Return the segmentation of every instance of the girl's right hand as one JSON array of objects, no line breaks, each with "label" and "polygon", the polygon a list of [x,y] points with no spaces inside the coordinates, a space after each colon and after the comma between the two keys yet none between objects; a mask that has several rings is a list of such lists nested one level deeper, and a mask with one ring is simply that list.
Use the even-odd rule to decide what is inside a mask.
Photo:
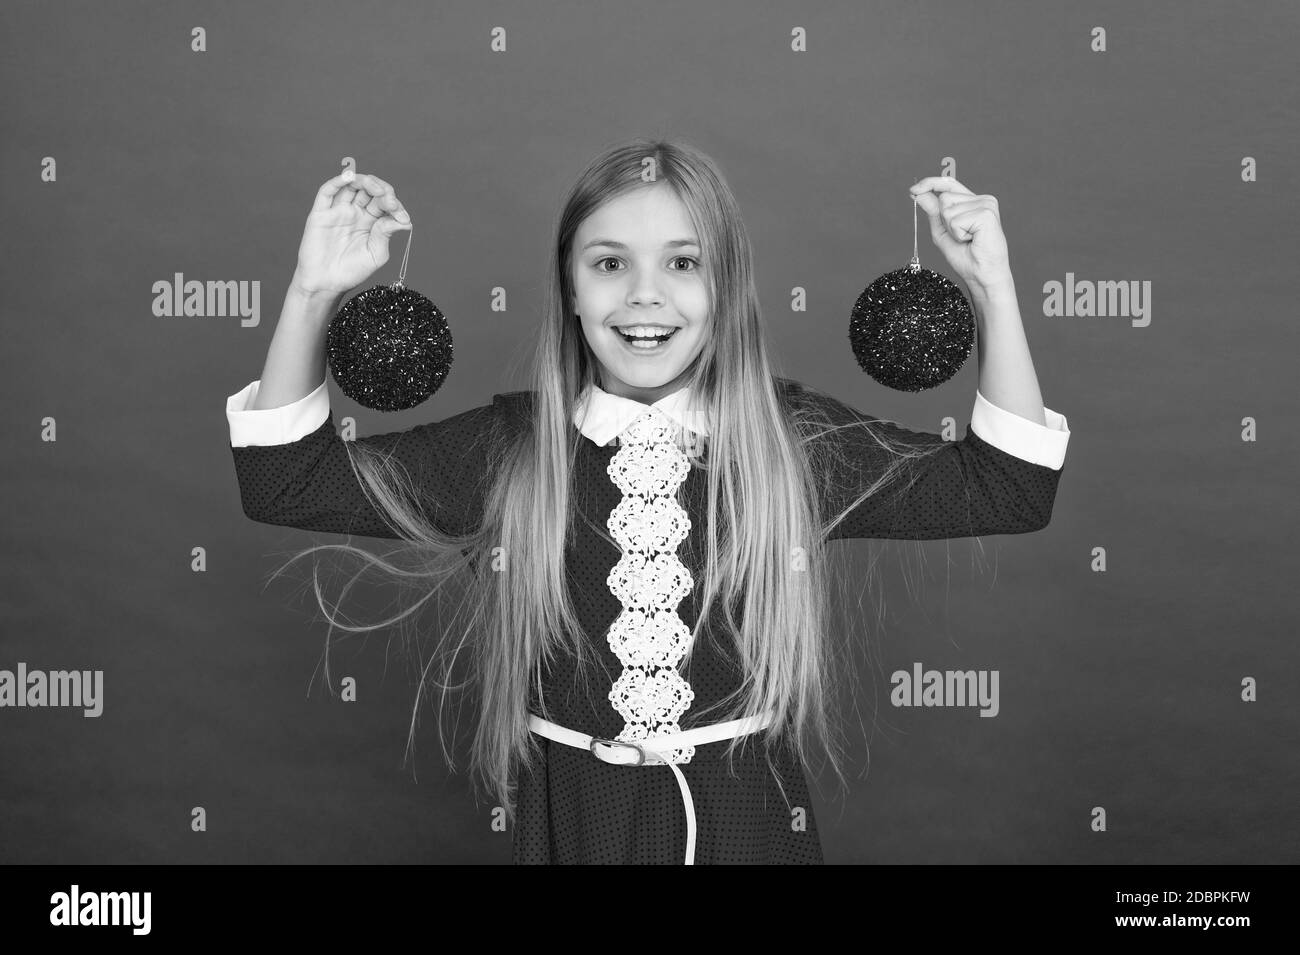
[{"label": "girl's right hand", "polygon": [[363,283],[389,260],[389,237],[396,231],[411,229],[410,217],[388,183],[372,175],[346,171],[322,184],[307,219],[292,284],[304,293],[339,295]]}]

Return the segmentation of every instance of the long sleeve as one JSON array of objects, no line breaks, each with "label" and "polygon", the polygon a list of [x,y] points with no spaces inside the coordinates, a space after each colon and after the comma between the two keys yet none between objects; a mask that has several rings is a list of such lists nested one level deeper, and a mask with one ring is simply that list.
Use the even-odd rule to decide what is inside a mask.
[{"label": "long sleeve", "polygon": [[936,434],[906,430],[895,423],[869,417],[835,399],[795,383],[795,394],[823,416],[826,422],[812,429],[808,446],[823,496],[824,517],[830,522],[881,477],[891,456],[861,423],[868,421],[891,446],[919,450],[938,448],[933,454],[905,462],[894,478],[851,509],[843,521],[831,529],[828,538],[935,539],[1028,533],[1049,525],[1070,434],[1065,416],[1045,408],[1045,426],[998,408],[977,392],[972,418],[963,440],[948,442]]},{"label": "long sleeve", "polygon": [[[249,410],[261,382],[255,381],[227,399],[226,409],[232,453],[244,514],[254,521],[314,531],[398,539],[400,535],[386,522],[366,494],[352,466],[344,440],[336,433],[325,382],[303,399],[280,408]],[[462,535],[480,522],[489,473],[489,454],[495,425],[501,418],[504,396],[495,394],[492,403],[434,422],[404,430],[359,438],[353,443],[383,452],[404,469],[419,494],[419,502],[426,516],[443,532]]]}]

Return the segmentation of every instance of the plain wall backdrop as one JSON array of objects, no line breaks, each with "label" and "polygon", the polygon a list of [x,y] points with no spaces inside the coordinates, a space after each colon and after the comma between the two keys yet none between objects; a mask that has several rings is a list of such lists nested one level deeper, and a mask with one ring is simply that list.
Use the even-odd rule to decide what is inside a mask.
[{"label": "plain wall backdrop", "polygon": [[[864,286],[911,257],[911,183],[952,163],[968,189],[998,197],[1028,338],[1046,406],[1067,415],[1072,437],[1051,525],[1037,534],[922,544],[925,583],[913,600],[897,560],[887,561],[888,629],[876,647],[884,674],[913,666],[999,670],[1002,711],[891,709],[877,673],[878,726],[851,747],[851,792],[842,800],[825,775],[815,807],[828,862],[1298,862],[1295,571],[1295,200],[1297,6],[1293,3],[896,3],[6,3],[0,13],[3,138],[4,525],[0,668],[104,670],[104,711],[0,708],[0,862],[509,862],[510,838],[442,760],[430,711],[420,725],[416,782],[402,761],[415,682],[383,635],[335,645],[332,668],[358,678],[359,702],[342,703],[310,684],[326,631],[312,599],[283,579],[262,587],[283,553],[338,538],[255,524],[241,514],[223,400],[260,374],[313,195],[345,156],[392,183],[415,221],[406,283],[435,300],[451,320],[457,357],[447,384],[424,406],[391,416],[357,407],[330,384],[336,420],[353,415],[363,435],[455,414],[518,387],[561,195],[605,144],[641,134],[685,138],[716,158],[738,196],[751,234],[771,348],[782,372],[879,416],[936,433],[949,415],[965,433],[978,381],[974,355],[954,380],[919,396],[885,390],[858,369],[847,340],[850,308]],[[243,328],[238,317],[155,317],[152,284],[187,279],[260,282],[260,324]],[[1150,283],[1151,319],[1046,316],[1044,283],[1076,280]],[[921,264],[949,274],[921,219]],[[405,235],[374,282],[395,280]],[[837,553],[856,562],[869,543],[846,542]],[[194,806],[207,810],[207,832],[190,831]],[[808,311],[791,311],[793,288],[807,289]],[[44,157],[57,160],[57,182],[41,181]],[[191,51],[192,28],[205,28],[207,51]],[[807,52],[790,50],[794,29],[807,30]],[[1244,679],[1258,680],[1258,701],[1242,701]],[[40,439],[44,418],[57,421],[57,442]],[[1107,810],[1107,831],[1090,829],[1096,806]],[[1243,418],[1257,421],[1258,440],[1242,441]],[[490,309],[496,287],[507,291],[508,311]],[[206,572],[191,570],[194,547],[206,550]],[[496,27],[506,30],[506,52],[489,47]]]}]

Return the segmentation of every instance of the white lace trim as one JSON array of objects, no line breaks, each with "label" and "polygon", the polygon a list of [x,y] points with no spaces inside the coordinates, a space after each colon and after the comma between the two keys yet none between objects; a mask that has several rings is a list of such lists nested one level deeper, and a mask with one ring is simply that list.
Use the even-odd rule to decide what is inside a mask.
[{"label": "white lace trim", "polygon": [[[678,604],[692,591],[692,575],[675,553],[691,529],[690,518],[675,496],[689,472],[689,460],[675,442],[678,427],[658,409],[651,408],[631,423],[620,435],[620,445],[606,471],[625,496],[608,517],[607,527],[624,552],[606,580],[624,608],[610,628],[606,639],[625,669],[607,696],[626,723],[616,739],[629,742],[681,730],[678,721],[695,696],[689,684],[676,669],[689,644],[690,630],[675,612]],[[690,762],[696,748],[689,746],[674,750],[666,757],[673,763]]]}]

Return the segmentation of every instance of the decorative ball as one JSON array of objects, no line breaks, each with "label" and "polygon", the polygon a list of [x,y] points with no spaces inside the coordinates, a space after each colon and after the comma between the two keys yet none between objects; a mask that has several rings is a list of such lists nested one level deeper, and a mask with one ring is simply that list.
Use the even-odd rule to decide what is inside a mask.
[{"label": "decorative ball", "polygon": [[382,411],[402,411],[416,406],[431,396],[444,382],[452,364],[453,346],[449,324],[437,306],[421,294],[397,283],[391,286],[377,285],[349,299],[333,318],[327,331],[326,348],[330,370],[343,393],[364,407]]},{"label": "decorative ball", "polygon": [[916,392],[933,388],[954,376],[968,358],[974,343],[975,325],[970,305],[961,290],[944,276],[914,263],[876,278],[862,293],[853,307],[849,335],[855,357],[861,368],[879,383],[899,391]]}]

